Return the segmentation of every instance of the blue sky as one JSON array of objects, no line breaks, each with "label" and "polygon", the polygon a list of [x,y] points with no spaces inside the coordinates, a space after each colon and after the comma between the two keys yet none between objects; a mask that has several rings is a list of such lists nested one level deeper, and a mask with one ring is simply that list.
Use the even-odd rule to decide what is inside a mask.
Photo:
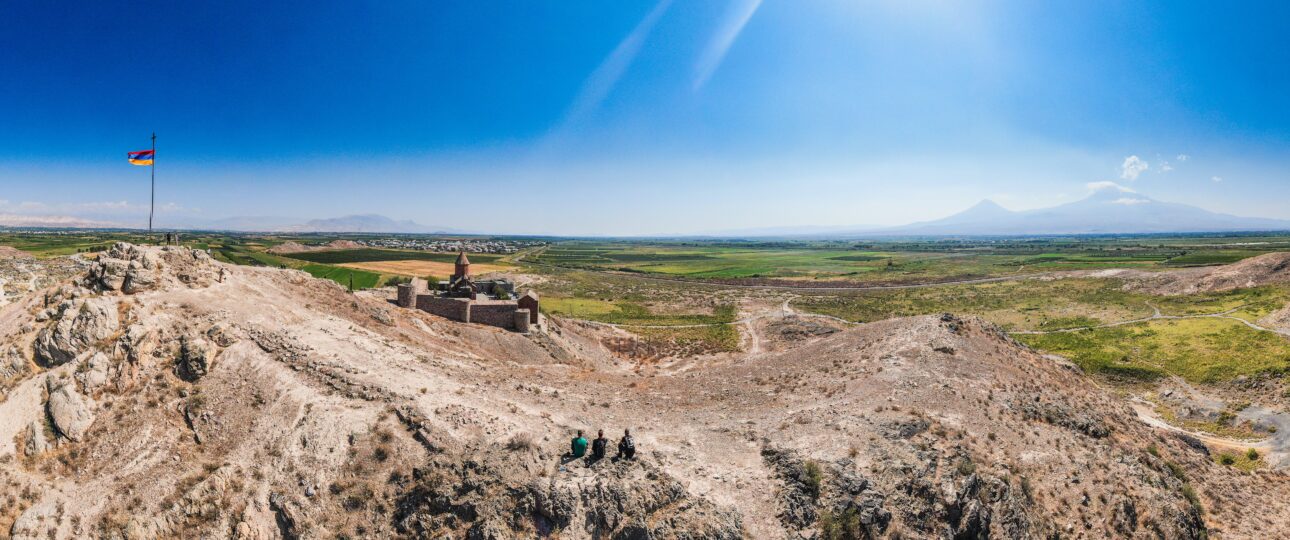
[{"label": "blue sky", "polygon": [[1013,210],[1048,206],[1084,197],[1091,182],[1114,181],[1156,198],[1242,215],[1290,217],[1290,5],[1273,2],[974,2],[821,0],[384,2],[342,3],[290,2],[257,3],[95,2],[54,9],[46,2],[8,1],[0,29],[0,214],[76,215],[133,224],[146,220],[147,170],[126,164],[125,151],[147,148],[149,133],[158,132],[159,224],[188,225],[234,216],[328,217],[371,212],[432,225],[501,233],[673,234],[774,226],[895,224],[944,216],[988,197]]}]

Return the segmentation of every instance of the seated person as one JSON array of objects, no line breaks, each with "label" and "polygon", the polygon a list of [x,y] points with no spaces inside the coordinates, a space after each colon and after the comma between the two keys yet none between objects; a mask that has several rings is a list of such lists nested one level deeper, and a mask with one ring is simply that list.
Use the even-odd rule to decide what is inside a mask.
[{"label": "seated person", "polygon": [[634,459],[635,451],[636,451],[634,441],[629,429],[625,429],[623,438],[620,441],[618,445],[619,458]]},{"label": "seated person", "polygon": [[599,430],[597,438],[592,441],[592,460],[599,460],[605,458],[608,441],[604,436],[603,430]]},{"label": "seated person", "polygon": [[588,442],[584,437],[582,430],[578,430],[576,437],[571,440],[571,455],[576,458],[583,457],[586,453]]}]

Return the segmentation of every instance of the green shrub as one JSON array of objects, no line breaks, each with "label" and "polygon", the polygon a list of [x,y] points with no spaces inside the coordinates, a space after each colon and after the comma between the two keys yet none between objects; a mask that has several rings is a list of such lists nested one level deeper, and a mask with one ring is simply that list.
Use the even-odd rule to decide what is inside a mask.
[{"label": "green shrub", "polygon": [[804,465],[804,477],[802,480],[808,491],[814,497],[818,497],[821,491],[823,476],[822,470],[818,463],[814,461],[807,461]]},{"label": "green shrub", "polygon": [[844,540],[863,539],[868,537],[860,520],[860,514],[858,509],[851,507],[838,516],[830,511],[823,512],[820,516],[820,524],[821,538],[828,540]]}]

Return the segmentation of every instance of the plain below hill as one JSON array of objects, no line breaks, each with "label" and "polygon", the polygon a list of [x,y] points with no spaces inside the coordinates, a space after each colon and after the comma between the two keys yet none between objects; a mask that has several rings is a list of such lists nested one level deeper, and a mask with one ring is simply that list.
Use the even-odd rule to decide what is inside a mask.
[{"label": "plain below hill", "polygon": [[[982,320],[944,315],[887,320],[825,335],[773,353],[712,358],[677,368],[629,363],[604,344],[630,334],[552,318],[549,332],[527,336],[392,307],[383,294],[355,294],[295,270],[225,265],[196,250],[115,245],[78,278],[0,309],[0,482],[13,497],[0,498],[0,529],[15,538],[154,537],[711,538],[1206,538],[1212,529],[1231,539],[1290,535],[1289,485],[1284,473],[1247,474],[1216,463],[1201,443],[1141,424],[1122,400],[1064,364],[1052,362]],[[615,441],[627,426],[636,434],[636,459],[592,461],[563,457],[573,431],[603,428]]]}]

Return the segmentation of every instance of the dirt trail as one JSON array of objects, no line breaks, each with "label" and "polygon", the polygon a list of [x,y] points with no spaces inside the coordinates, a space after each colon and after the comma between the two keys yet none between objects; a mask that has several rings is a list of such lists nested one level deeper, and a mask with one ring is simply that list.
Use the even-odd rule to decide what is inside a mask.
[{"label": "dirt trail", "polygon": [[1139,398],[1135,398],[1129,402],[1139,420],[1150,426],[1169,431],[1188,435],[1194,437],[1208,445],[1239,450],[1243,451],[1252,448],[1262,451],[1272,449],[1271,438],[1257,441],[1252,441],[1220,437],[1215,435],[1202,432],[1187,430],[1169,423],[1158,415],[1154,409],[1154,405]]}]

